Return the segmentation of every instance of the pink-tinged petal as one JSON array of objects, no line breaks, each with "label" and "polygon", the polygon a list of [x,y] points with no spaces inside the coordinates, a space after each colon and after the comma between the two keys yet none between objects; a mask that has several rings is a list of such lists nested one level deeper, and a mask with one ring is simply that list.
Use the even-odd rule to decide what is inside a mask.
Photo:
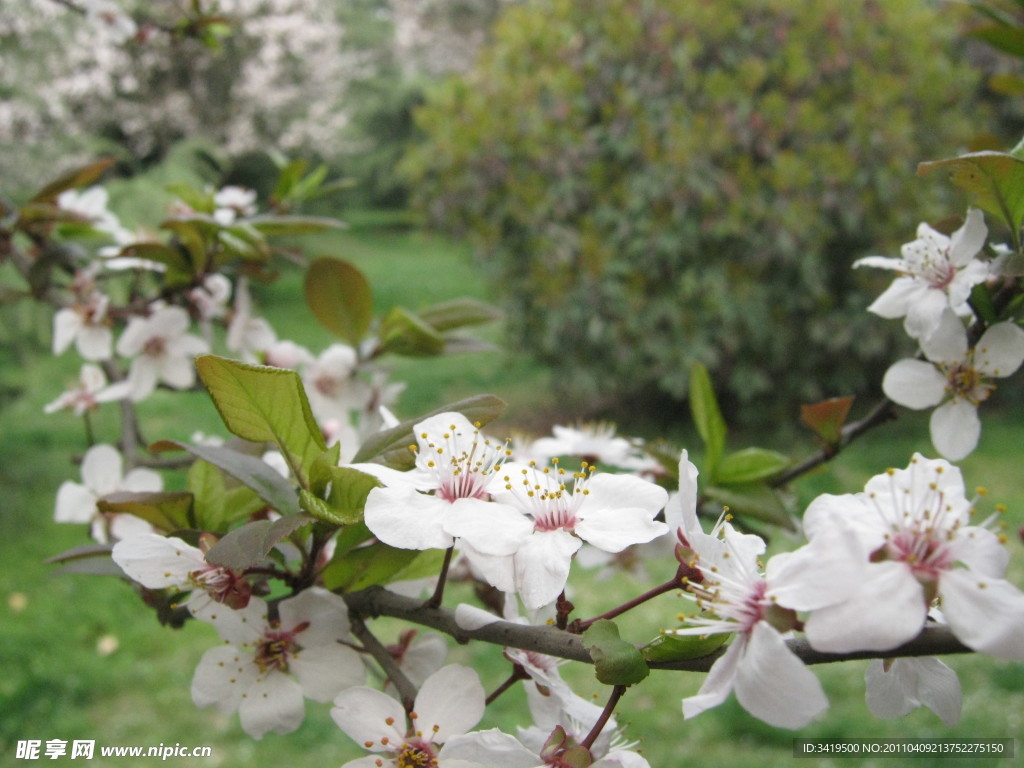
[{"label": "pink-tinged petal", "polygon": [[943,314],[949,310],[949,302],[948,297],[943,291],[936,289],[930,289],[923,292],[909,305],[904,323],[904,329],[911,338],[922,340],[927,339],[937,332],[941,325]]},{"label": "pink-tinged petal", "polygon": [[993,324],[982,336],[975,347],[975,369],[979,372],[992,377],[1005,377],[1014,373],[1024,362],[1024,329],[1011,322]]},{"label": "pink-tinged petal", "polygon": [[828,701],[818,679],[788,647],[780,634],[765,622],[758,622],[752,630],[745,654],[738,665],[734,687],[738,702],[751,714],[776,728],[801,729],[828,709]]},{"label": "pink-tinged petal", "polygon": [[135,492],[157,492],[163,490],[163,479],[161,475],[153,470],[141,467],[129,471],[120,484],[119,490]]},{"label": "pink-tinged petal", "polygon": [[736,636],[724,654],[715,661],[697,694],[682,700],[682,710],[685,719],[689,719],[721,704],[726,700],[733,689],[738,667],[745,653],[749,637],[741,634]]},{"label": "pink-tinged petal", "polygon": [[343,690],[335,699],[331,714],[332,718],[342,731],[358,744],[372,752],[384,751],[386,747],[380,742],[385,737],[392,744],[401,744],[405,738],[406,713],[399,701],[381,692],[362,686]]},{"label": "pink-tinged petal", "polygon": [[65,481],[60,486],[57,493],[54,518],[57,523],[89,523],[97,513],[96,500],[96,495],[83,485],[69,481]]},{"label": "pink-tinged petal", "polygon": [[442,499],[418,493],[408,488],[376,488],[371,490],[365,505],[364,520],[368,528],[384,543],[398,548],[419,550],[432,549],[445,549],[453,545],[454,539],[443,530],[443,522],[451,505]]},{"label": "pink-tinged petal", "polygon": [[571,558],[583,543],[580,539],[563,530],[535,532],[521,546],[514,559],[516,589],[528,610],[538,609],[554,601],[565,587],[570,569]]},{"label": "pink-tinged petal", "polygon": [[106,326],[84,325],[78,335],[76,341],[76,349],[83,359],[93,361],[107,360],[111,358],[113,350],[113,337],[112,330]]},{"label": "pink-tinged petal", "polygon": [[640,509],[649,513],[648,517],[653,518],[665,505],[668,499],[667,491],[663,488],[643,479],[628,475],[616,475],[605,473],[595,473],[589,480],[587,487],[588,493],[577,509],[581,517],[585,517],[595,509],[622,509],[631,508]]},{"label": "pink-tinged petal", "polygon": [[120,452],[112,446],[104,444],[94,446],[87,451],[83,459],[81,467],[81,476],[84,484],[98,496],[103,496],[120,490],[123,477],[123,462]]},{"label": "pink-tinged petal", "polygon": [[575,533],[594,546],[607,552],[618,553],[630,545],[648,542],[668,532],[667,524],[653,520],[647,510],[636,508],[604,508],[589,511],[575,526]]},{"label": "pink-tinged petal", "polygon": [[972,208],[968,210],[964,224],[952,234],[950,239],[949,256],[950,262],[957,267],[963,267],[970,263],[980,251],[984,247],[988,232],[981,209]]},{"label": "pink-tinged petal", "polygon": [[813,611],[805,622],[805,633],[810,644],[818,651],[841,653],[863,650],[876,651],[890,650],[915,637],[923,627],[926,616],[926,607],[923,589],[905,564],[892,561],[870,564],[858,593],[853,597],[837,605]]},{"label": "pink-tinged petal", "polygon": [[533,521],[513,507],[504,504],[477,499],[463,498],[451,503],[444,520],[444,530],[447,534],[468,541],[476,552],[497,556],[509,556],[515,554],[523,542],[533,531]]},{"label": "pink-tinged petal", "polygon": [[75,340],[84,325],[81,315],[71,308],[64,308],[57,311],[54,316],[52,346],[53,354],[58,355],[64,352]]},{"label": "pink-tinged petal", "polygon": [[477,673],[468,667],[457,665],[449,665],[437,671],[424,682],[416,698],[414,709],[418,716],[413,727],[435,743],[444,743],[452,736],[465,734],[479,722],[485,709],[485,693]]},{"label": "pink-tinged petal", "polygon": [[239,714],[241,726],[245,732],[257,740],[262,738],[267,732],[282,733],[291,733],[300,726],[304,717],[304,701],[299,684],[286,674],[279,672],[271,672],[260,679],[246,691],[239,705]]},{"label": "pink-tinged petal", "polygon": [[885,291],[881,294],[867,307],[867,311],[887,319],[893,319],[905,316],[909,307],[922,298],[929,290],[926,284],[915,278],[903,276],[897,277]]},{"label": "pink-tinged petal", "polygon": [[111,553],[113,561],[129,576],[149,589],[160,589],[188,584],[189,573],[206,566],[205,559],[201,551],[178,538],[149,534],[145,534],[121,540],[115,544]]},{"label": "pink-tinged petal", "polygon": [[921,338],[921,347],[927,359],[935,363],[955,364],[965,360],[968,350],[968,343],[966,330],[963,321],[953,312],[946,308],[941,314],[934,332],[926,338]]},{"label": "pink-tinged petal", "polygon": [[541,764],[541,758],[525,747],[518,739],[497,729],[491,729],[457,736],[447,741],[438,756],[440,765],[447,766],[456,764],[474,768],[533,768]]},{"label": "pink-tinged petal", "polygon": [[943,613],[953,632],[963,643],[974,650],[1000,658],[1024,661],[1024,593],[1005,580],[986,577],[967,569],[954,569],[943,573],[940,578],[939,589],[942,600]]},{"label": "pink-tinged petal", "polygon": [[255,682],[258,677],[258,668],[253,662],[251,655],[240,653],[239,649],[229,645],[223,645],[208,650],[203,654],[193,676],[191,691],[193,701],[198,708],[217,706],[222,713],[230,713],[237,709],[245,693]]},{"label": "pink-tinged petal", "polygon": [[347,606],[342,598],[321,587],[313,587],[303,591],[297,595],[282,601],[278,606],[281,630],[289,631],[302,624],[309,624],[296,637],[296,641],[304,648],[333,645],[347,637],[350,629]]},{"label": "pink-tinged petal", "polygon": [[889,399],[908,408],[917,409],[929,408],[938,405],[944,398],[947,380],[932,363],[913,359],[904,359],[895,363],[887,370],[882,383],[883,391]]},{"label": "pink-tinged petal", "polygon": [[933,445],[940,454],[951,461],[958,461],[969,455],[976,447],[980,436],[981,424],[977,414],[977,407],[968,401],[957,398],[943,404],[933,411],[930,421],[930,434]]},{"label": "pink-tinged petal", "polygon": [[335,644],[327,646],[306,647],[295,653],[289,661],[289,670],[299,682],[303,694],[310,699],[320,702],[332,702],[341,691],[365,684],[366,669],[358,653],[347,647]]},{"label": "pink-tinged petal", "polygon": [[955,561],[965,565],[977,574],[993,578],[1002,578],[1009,563],[1010,555],[995,533],[987,529],[976,526],[966,526],[958,529],[953,544]]}]

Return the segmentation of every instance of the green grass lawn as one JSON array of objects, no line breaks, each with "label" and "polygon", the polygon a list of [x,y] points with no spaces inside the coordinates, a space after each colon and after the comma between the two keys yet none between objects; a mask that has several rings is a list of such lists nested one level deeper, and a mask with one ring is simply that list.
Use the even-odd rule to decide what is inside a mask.
[{"label": "green grass lawn", "polygon": [[[82,425],[67,415],[44,416],[41,407],[59,393],[78,365],[70,356],[55,359],[46,353],[47,320],[31,309],[4,313],[4,366],[0,373],[0,559],[0,656],[5,664],[0,686],[0,765],[15,765],[14,744],[20,739],[95,739],[98,745],[211,745],[215,754],[202,765],[329,767],[361,754],[329,719],[327,706],[307,703],[307,718],[297,733],[254,741],[241,731],[236,718],[193,707],[188,685],[199,656],[216,641],[212,628],[193,622],[180,632],[161,628],[128,586],[103,577],[55,574],[46,557],[88,541],[82,528],[52,523],[54,496],[61,481],[78,478],[67,457],[83,447]],[[793,733],[772,729],[747,716],[733,701],[688,723],[681,720],[680,699],[700,687],[702,676],[658,671],[622,700],[619,716],[655,767],[792,765],[903,766],[958,764],[895,759],[795,760],[791,756]],[[863,701],[863,661],[818,669],[833,705],[824,719],[797,735],[807,737],[862,738],[883,736],[1006,737],[1024,733],[1024,666],[978,657],[958,657],[948,660],[961,676],[965,694],[963,722],[951,731],[927,710],[896,721],[877,721],[869,715]],[[351,230],[312,240],[313,252],[351,260],[370,276],[379,310],[398,303],[413,309],[458,295],[490,296],[462,245],[411,229],[381,229],[368,217],[355,217]],[[533,424],[556,407],[546,389],[547,374],[520,354],[495,352],[446,360],[396,361],[393,375],[409,384],[398,408],[407,417],[470,394],[491,391],[511,403],[504,425]],[[1020,473],[1021,412],[990,410],[979,450],[962,464],[968,486],[985,483],[989,492],[981,506],[1005,502],[1014,582],[1024,586],[1024,548],[1015,532],[1024,522],[1024,473]],[[793,487],[794,503],[803,505],[819,492],[853,492],[886,466],[904,467],[914,449],[930,454],[924,417],[911,414],[873,432],[824,469]],[[183,397],[160,393],[142,406],[148,438],[188,439],[193,431],[222,432],[215,411],[202,393]],[[332,340],[315,324],[300,298],[301,275],[291,273],[275,285],[255,290],[279,334],[319,350]],[[599,614],[645,587],[625,575],[602,581],[584,572],[574,595],[581,616]],[[622,625],[631,641],[645,641],[673,620],[682,602],[664,595]],[[450,659],[477,666],[490,689],[508,673],[497,647],[454,647]],[[481,726],[526,724],[521,691],[512,691]],[[607,695],[586,666],[572,665],[562,668],[582,691],[600,701]],[[799,435],[788,449],[797,457],[814,449],[809,440]],[[102,418],[96,426],[102,439],[113,440],[114,420]],[[665,579],[672,565],[649,564],[655,578]],[[152,760],[122,758],[112,765],[152,765]],[[970,766],[1009,765],[1013,762],[977,759]],[[731,447],[742,447],[741,437],[731,436]]]}]

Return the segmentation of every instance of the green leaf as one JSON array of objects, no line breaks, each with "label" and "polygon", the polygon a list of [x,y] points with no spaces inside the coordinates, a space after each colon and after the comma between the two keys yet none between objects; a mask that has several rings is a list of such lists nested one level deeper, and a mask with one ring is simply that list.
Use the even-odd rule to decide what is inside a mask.
[{"label": "green leaf", "polygon": [[418,315],[421,319],[429,324],[436,330],[442,332],[459,328],[487,323],[500,319],[502,313],[492,305],[470,297],[463,297],[433,305],[419,311]]},{"label": "green leaf", "polygon": [[978,27],[970,31],[968,35],[984,42],[999,50],[1019,58],[1024,58],[1024,28],[999,24],[991,24]]},{"label": "green leaf", "polygon": [[87,186],[98,180],[115,162],[115,158],[106,158],[75,169],[59,177],[45,186],[32,197],[30,202],[47,202],[52,201],[63,192],[72,189]]},{"label": "green leaf", "polygon": [[379,456],[397,451],[404,452],[410,467],[414,460],[408,447],[417,444],[412,430],[415,425],[430,417],[441,413],[452,412],[462,413],[471,423],[484,425],[499,417],[507,409],[507,403],[493,395],[479,395],[440,408],[414,419],[407,420],[392,428],[378,432],[365,441],[353,459],[353,464],[369,461]]},{"label": "green leaf", "polygon": [[200,460],[193,463],[188,472],[187,479],[188,489],[195,497],[194,514],[197,529],[218,534],[224,533],[236,523],[264,509],[268,505],[251,488],[241,485],[229,489],[224,480],[224,474],[214,464]]},{"label": "green leaf", "polygon": [[756,447],[751,447],[727,455],[721,460],[716,477],[716,483],[724,485],[755,482],[766,479],[778,474],[791,464],[791,460],[786,456],[778,452]]},{"label": "green leaf", "polygon": [[372,586],[386,584],[393,581],[439,573],[444,555],[444,550],[428,550],[424,551],[400,549],[378,542],[371,545],[338,553],[322,571],[320,575],[325,587],[331,590],[356,591]]},{"label": "green leaf", "polygon": [[161,441],[149,447],[155,452],[182,449],[202,460],[219,468],[245,486],[251,489],[270,507],[285,516],[297,514],[299,509],[296,493],[292,483],[283,477],[273,468],[260,458],[222,446],[192,445],[175,441]]},{"label": "green leaf", "polygon": [[639,682],[648,676],[650,671],[640,651],[630,643],[621,639],[617,625],[612,620],[600,619],[592,624],[582,635],[584,647],[588,649],[595,665],[597,679],[607,685],[631,685]]},{"label": "green leaf", "polygon": [[318,491],[318,495],[304,490],[300,494],[303,504],[308,512],[318,518],[337,525],[349,525],[362,521],[365,502],[370,491],[379,485],[377,478],[349,467],[331,467],[330,477],[323,490]]},{"label": "green leaf", "polygon": [[330,229],[342,229],[348,227],[344,222],[328,217],[304,216],[282,216],[262,215],[247,219],[246,223],[265,236],[275,236],[314,233],[320,232]]},{"label": "green leaf", "polygon": [[382,321],[379,334],[381,351],[411,357],[426,357],[441,354],[445,346],[445,339],[432,325],[414,313],[400,307],[393,307]]},{"label": "green leaf", "polygon": [[313,517],[303,514],[279,518],[277,521],[261,520],[249,523],[228,533],[215,544],[206,555],[206,560],[211,564],[239,571],[256,566],[263,562],[276,544],[300,528],[313,522]]},{"label": "green leaf", "polygon": [[998,312],[992,299],[988,286],[984,283],[980,283],[973,286],[970,297],[970,306],[979,317],[988,325],[994,324],[999,321]]},{"label": "green leaf", "polygon": [[311,263],[306,273],[304,284],[305,298],[315,318],[327,329],[353,346],[358,346],[368,332],[373,318],[372,293],[370,285],[363,273],[347,262],[331,258],[320,258]]},{"label": "green leaf", "polygon": [[733,513],[752,517],[793,530],[793,522],[779,496],[775,490],[762,484],[744,484],[727,487],[712,486],[705,488],[705,496],[728,507]]},{"label": "green leaf", "polygon": [[184,492],[117,492],[106,496],[97,502],[97,507],[101,512],[131,514],[150,523],[159,529],[169,532],[196,527],[192,512],[193,498],[192,493]]},{"label": "green leaf", "polygon": [[691,370],[689,394],[690,407],[696,428],[705,445],[706,451],[702,469],[708,481],[714,481],[717,466],[723,454],[727,429],[718,404],[707,368],[701,363],[695,363]]},{"label": "green leaf", "polygon": [[712,654],[727,641],[730,635],[726,633],[721,633],[704,636],[696,636],[676,635],[669,633],[659,635],[640,648],[640,652],[648,662],[663,662],[676,661],[700,658]]},{"label": "green leaf", "polygon": [[294,467],[306,469],[326,448],[322,434],[313,416],[299,375],[294,371],[271,367],[251,365],[211,355],[204,355],[196,359],[197,370],[227,428],[238,437],[254,442],[274,442]]},{"label": "green leaf", "polygon": [[1003,219],[1015,237],[1024,221],[1024,161],[1010,154],[986,151],[967,154],[956,158],[920,163],[918,167],[918,175],[923,176],[934,170],[949,170],[952,183],[971,194],[974,203],[987,212]]}]

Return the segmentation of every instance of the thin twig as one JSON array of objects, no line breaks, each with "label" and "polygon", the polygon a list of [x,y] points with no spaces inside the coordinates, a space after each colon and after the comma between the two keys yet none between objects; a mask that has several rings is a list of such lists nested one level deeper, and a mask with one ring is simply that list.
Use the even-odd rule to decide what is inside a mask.
[{"label": "thin twig", "polygon": [[416,696],[418,692],[415,686],[400,668],[397,662],[388,649],[374,636],[360,616],[355,614],[350,614],[350,621],[352,632],[361,642],[366,651],[378,662],[389,679],[395,686],[407,712],[412,710]]}]

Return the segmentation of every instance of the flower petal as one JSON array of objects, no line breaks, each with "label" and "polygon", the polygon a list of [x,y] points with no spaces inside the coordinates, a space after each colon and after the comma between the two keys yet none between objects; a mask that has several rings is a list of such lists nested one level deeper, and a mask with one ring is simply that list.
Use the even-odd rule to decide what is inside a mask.
[{"label": "flower petal", "polygon": [[522,543],[533,532],[533,522],[515,508],[507,505],[478,499],[463,498],[454,500],[445,516],[443,526],[445,532],[452,536],[468,541],[476,551],[487,555],[504,556],[514,555]]},{"label": "flower petal", "polygon": [[346,603],[342,598],[320,587],[312,587],[301,592],[297,595],[282,601],[278,606],[281,629],[289,631],[303,623],[309,623],[297,636],[297,642],[305,649],[317,646],[332,646],[348,636],[350,628]]},{"label": "flower petal", "polygon": [[305,647],[294,655],[289,662],[289,671],[294,674],[305,696],[319,702],[330,702],[343,690],[364,684],[366,676],[366,669],[359,655],[350,648],[336,644],[324,646]]},{"label": "flower petal", "polygon": [[300,726],[304,717],[304,701],[299,684],[286,674],[274,671],[256,681],[245,693],[239,705],[240,724],[245,732],[257,740],[268,732],[281,733],[290,733]]},{"label": "flower petal", "polygon": [[969,455],[977,445],[980,435],[981,425],[975,405],[966,400],[956,398],[940,406],[933,411],[930,421],[930,434],[933,445],[940,454],[951,461],[958,461]]},{"label": "flower petal", "polygon": [[575,533],[594,546],[607,552],[618,553],[630,545],[648,542],[668,532],[668,528],[665,523],[651,519],[651,514],[644,509],[634,507],[630,508],[606,508],[589,510],[575,525]]},{"label": "flower petal", "polygon": [[762,620],[754,626],[745,654],[738,666],[734,688],[738,701],[751,714],[774,727],[796,729],[804,727],[828,708],[828,701],[818,679],[788,647],[780,634]]},{"label": "flower petal", "polygon": [[1024,362],[1024,329],[1011,322],[1003,322],[990,326],[979,340],[975,348],[975,369],[983,374],[994,377],[1005,377],[1014,373]]},{"label": "flower petal", "polygon": [[1001,658],[1024,661],[1024,593],[1005,580],[985,577],[967,569],[955,569],[944,572],[940,579],[939,589],[945,618],[956,636],[966,645],[977,651]]},{"label": "flower petal", "polygon": [[452,761],[459,761],[458,765],[470,768],[534,768],[542,762],[541,758],[528,749],[514,737],[497,729],[490,729],[457,736],[447,741],[438,756],[441,765],[453,765]]},{"label": "flower petal", "polygon": [[401,744],[405,738],[406,713],[400,702],[379,691],[362,686],[345,689],[336,697],[331,712],[332,717],[341,730],[358,744],[371,752],[381,752],[386,747],[380,743],[385,736],[392,744]]},{"label": "flower petal", "polygon": [[937,714],[948,727],[953,727],[959,720],[961,713],[962,696],[960,682],[955,672],[936,657],[924,657],[917,659],[904,659],[900,661],[915,663],[918,669],[916,694],[919,701]]},{"label": "flower petal", "polygon": [[903,359],[890,366],[883,377],[882,388],[887,397],[898,404],[917,410],[938,405],[944,398],[947,380],[931,363],[914,359]]},{"label": "flower petal", "polygon": [[552,531],[540,531],[533,534],[523,543],[514,558],[516,589],[528,609],[535,610],[554,601],[564,588],[569,575],[571,558],[583,543],[580,539],[559,528]]},{"label": "flower petal", "polygon": [[451,505],[440,498],[421,494],[407,487],[375,488],[371,490],[365,505],[364,518],[366,525],[382,542],[398,548],[419,550],[432,549],[445,549],[453,545],[454,539],[442,529],[444,518]]},{"label": "flower petal", "polygon": [[689,719],[723,703],[728,697],[733,688],[737,673],[737,668],[744,654],[748,640],[747,635],[736,635],[724,655],[715,661],[697,694],[682,700],[682,710],[685,719]]},{"label": "flower petal", "polygon": [[417,715],[415,727],[436,743],[445,743],[450,736],[465,734],[479,722],[485,710],[485,693],[477,673],[468,667],[457,665],[450,665],[440,669],[426,680],[417,695],[414,708]]},{"label": "flower petal", "polygon": [[201,551],[178,538],[149,534],[126,538],[115,544],[112,553],[112,559],[131,578],[150,589],[160,589],[187,584],[190,572],[205,567],[205,559]]},{"label": "flower petal", "polygon": [[258,677],[258,669],[249,656],[241,653],[238,648],[230,645],[223,645],[207,650],[202,656],[193,676],[191,691],[193,701],[197,707],[203,708],[216,705],[222,713],[231,713],[237,709],[245,693]]}]

